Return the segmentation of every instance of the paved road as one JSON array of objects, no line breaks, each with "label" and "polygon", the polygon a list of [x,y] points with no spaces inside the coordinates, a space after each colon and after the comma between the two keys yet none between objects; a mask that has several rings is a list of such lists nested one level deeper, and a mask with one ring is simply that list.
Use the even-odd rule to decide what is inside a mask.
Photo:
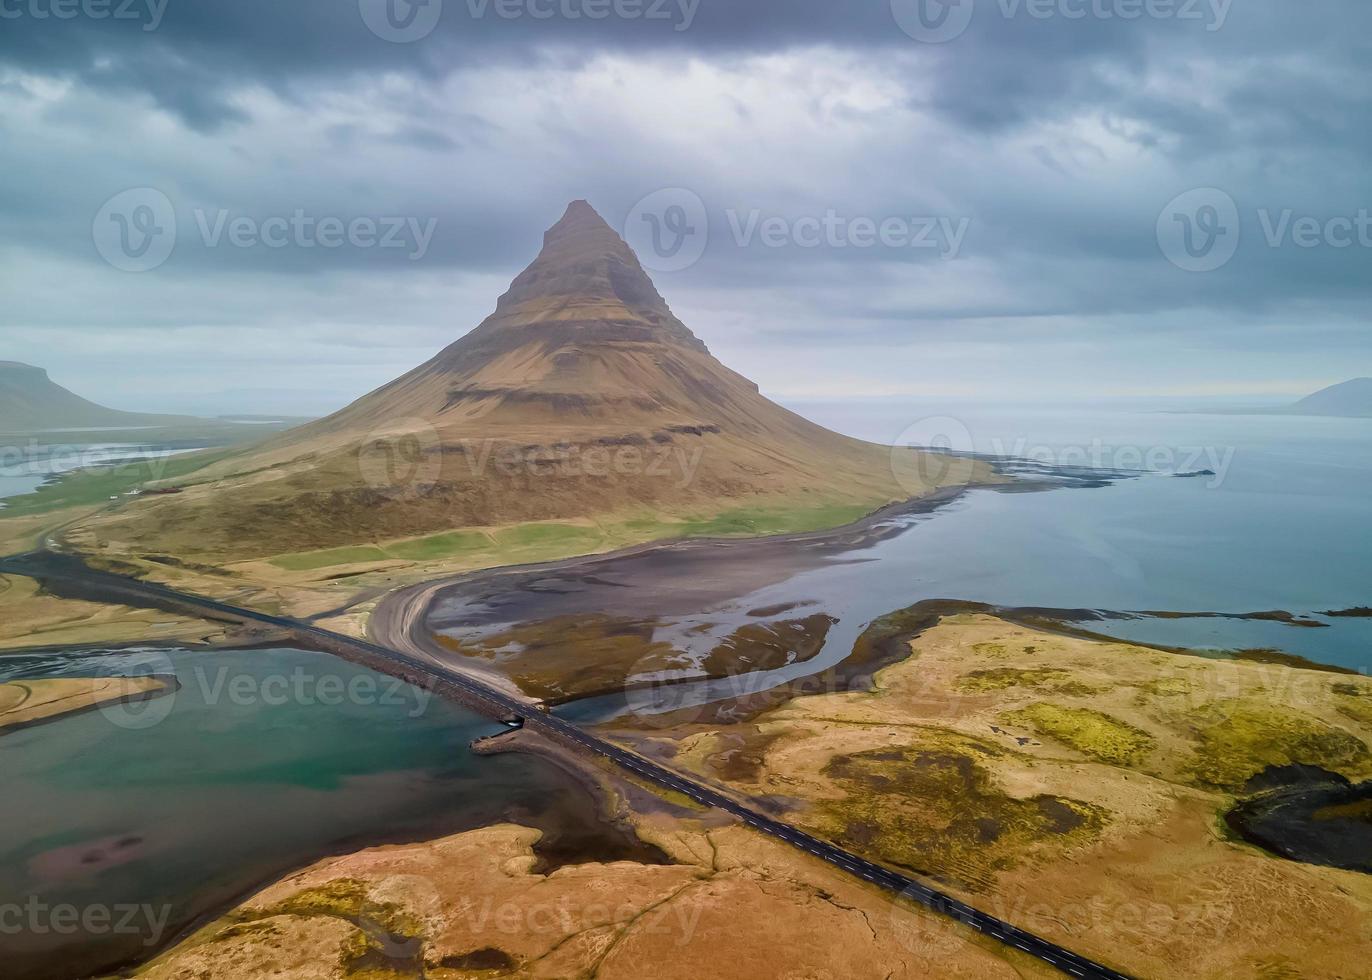
[{"label": "paved road", "polygon": [[93,570],[76,560],[45,552],[0,560],[0,571],[74,583],[89,595],[92,590],[113,601],[187,608],[276,627],[335,651],[351,650],[366,660],[393,664],[409,673],[418,672],[457,687],[476,705],[485,706],[492,718],[519,716],[527,727],[600,756],[647,781],[683,794],[701,805],[727,811],[758,830],[785,841],[867,881],[950,918],[1075,977],[1128,980],[1127,976],[1011,925],[912,878],[901,875],[754,810],[709,787],[589,733],[564,720],[537,710],[527,701],[480,682],[434,656],[402,652],[326,630],[308,622],[264,613],[151,583]]}]

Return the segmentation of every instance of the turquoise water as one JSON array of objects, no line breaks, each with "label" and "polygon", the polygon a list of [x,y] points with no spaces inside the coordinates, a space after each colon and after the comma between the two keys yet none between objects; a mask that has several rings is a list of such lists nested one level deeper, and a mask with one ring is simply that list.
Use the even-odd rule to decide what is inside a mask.
[{"label": "turquoise water", "polygon": [[[317,857],[381,841],[426,839],[510,818],[554,832],[545,854],[559,860],[583,852],[617,855],[628,845],[599,822],[591,796],[553,767],[522,756],[476,757],[467,748],[472,739],[499,729],[463,709],[327,655],[288,649],[227,652],[161,651],[0,656],[0,678],[176,673],[182,686],[175,696],[73,717],[0,737],[0,905],[19,899],[86,908],[150,905],[159,913],[151,919],[140,913],[131,933],[59,935],[39,929],[0,937],[4,978],[81,976],[131,958],[145,957],[190,924],[262,884]],[[165,929],[151,925],[165,911]]]}]

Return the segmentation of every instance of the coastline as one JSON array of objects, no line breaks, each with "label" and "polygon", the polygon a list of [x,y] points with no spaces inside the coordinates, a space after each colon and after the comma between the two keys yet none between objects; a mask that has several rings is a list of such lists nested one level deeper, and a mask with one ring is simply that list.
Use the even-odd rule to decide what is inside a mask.
[{"label": "coastline", "polygon": [[660,556],[733,547],[767,548],[778,549],[803,542],[838,548],[857,547],[865,538],[882,536],[882,525],[893,518],[930,513],[959,499],[974,489],[1004,490],[1017,484],[986,482],[942,488],[924,496],[884,506],[852,523],[829,529],[758,537],[711,537],[659,540],[612,551],[532,564],[504,566],[468,572],[401,588],[382,596],[367,619],[366,634],[371,641],[418,656],[440,659],[483,683],[492,684],[513,695],[535,702],[500,670],[473,662],[472,658],[460,657],[436,642],[424,623],[439,593],[449,589],[529,575],[543,575],[586,569],[601,563],[651,555]]}]

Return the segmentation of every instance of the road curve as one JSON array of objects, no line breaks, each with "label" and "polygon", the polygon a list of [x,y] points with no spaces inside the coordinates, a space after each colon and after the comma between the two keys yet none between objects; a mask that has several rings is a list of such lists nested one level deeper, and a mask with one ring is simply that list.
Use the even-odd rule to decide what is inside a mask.
[{"label": "road curve", "polygon": [[436,657],[400,651],[326,630],[309,622],[269,614],[147,582],[95,570],[73,557],[40,552],[0,560],[0,572],[30,576],[47,584],[66,583],[88,596],[98,593],[108,601],[181,610],[267,625],[292,633],[308,643],[349,659],[356,659],[383,671],[387,666],[410,681],[417,674],[459,690],[467,703],[497,719],[513,715],[524,719],[524,725],[554,739],[604,758],[639,778],[684,795],[701,805],[726,811],[756,829],[784,841],[874,885],[952,919],[999,942],[1034,957],[1073,977],[1128,980],[1127,976],[979,910],[920,881],[895,872],[752,809],[711,788],[537,709],[532,701],[486,684]]}]

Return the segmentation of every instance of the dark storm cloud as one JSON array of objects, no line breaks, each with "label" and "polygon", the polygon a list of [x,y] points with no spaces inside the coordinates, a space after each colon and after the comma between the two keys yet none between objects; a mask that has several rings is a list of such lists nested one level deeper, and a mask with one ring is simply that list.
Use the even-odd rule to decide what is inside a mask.
[{"label": "dark storm cloud", "polygon": [[[368,29],[358,0],[109,0],[132,17],[54,19],[51,0],[0,0],[0,220],[0,254],[32,266],[0,315],[0,326],[97,325],[102,329],[247,324],[278,322],[402,325],[444,339],[477,321],[571,197],[587,197],[619,228],[643,196],[666,186],[697,193],[709,214],[710,243],[697,265],[654,275],[673,303],[723,320],[749,309],[757,336],[836,348],[900,342],[912,336],[969,343],[1116,336],[1142,343],[1186,342],[1263,349],[1355,346],[1372,291],[1371,248],[1331,244],[1325,229],[1372,206],[1366,159],[1372,148],[1372,6],[1350,0],[974,0],[967,30],[941,43],[921,43],[901,28],[888,0],[646,0],[635,18],[500,16],[497,0],[443,0],[437,26],[414,43],[391,43]],[[730,225],[754,211],[796,224],[835,211],[850,219],[935,218],[968,224],[955,255],[905,247],[822,247],[737,241]],[[398,218],[434,227],[423,249],[205,246],[203,229],[223,219],[279,220],[301,211],[315,219]],[[113,193],[152,186],[172,202],[180,242],[165,265],[135,281],[102,265],[92,244],[92,219]],[[1204,274],[1181,269],[1160,250],[1157,225],[1166,204],[1184,191],[1212,186],[1233,199],[1243,228],[1232,261]],[[1304,219],[1321,225],[1315,247],[1298,244],[1294,228]],[[623,0],[528,0],[542,10]],[[588,85],[605,58],[631,68]]]},{"label": "dark storm cloud", "polygon": [[[638,16],[594,20],[560,15],[565,4],[575,13],[597,0],[529,0],[512,16],[502,14],[501,0],[441,0],[441,16],[431,33],[414,43],[389,43],[367,30],[357,0],[194,0],[106,0],[116,10],[127,4],[126,18],[56,20],[31,14],[49,9],[55,0],[3,0],[6,11],[25,14],[0,21],[0,59],[33,70],[67,72],[95,84],[146,91],[193,125],[209,127],[235,116],[225,91],[248,80],[288,91],[293,84],[364,72],[399,71],[434,78],[458,66],[537,59],[556,49],[563,58],[589,57],[609,49],[638,55],[661,51],[722,55],[783,50],[804,45],[832,45],[869,51],[875,59],[921,46],[899,28],[889,3],[810,0],[633,0]],[[1366,52],[1369,11],[1357,0],[1315,0],[1295,6],[1280,0],[1175,0],[1177,13],[1171,17],[1070,16],[1076,10],[1140,8],[1140,0],[1056,0],[1053,16],[1040,15],[1042,0],[967,0],[977,4],[967,32],[949,43],[922,46],[938,65],[940,86],[917,98],[975,128],[997,128],[1085,103],[1107,105],[1126,99],[1160,45],[1199,58],[1275,59],[1290,53],[1319,64],[1355,67]],[[546,19],[532,16],[532,10],[552,11]],[[919,0],[895,0],[908,8]]]}]

